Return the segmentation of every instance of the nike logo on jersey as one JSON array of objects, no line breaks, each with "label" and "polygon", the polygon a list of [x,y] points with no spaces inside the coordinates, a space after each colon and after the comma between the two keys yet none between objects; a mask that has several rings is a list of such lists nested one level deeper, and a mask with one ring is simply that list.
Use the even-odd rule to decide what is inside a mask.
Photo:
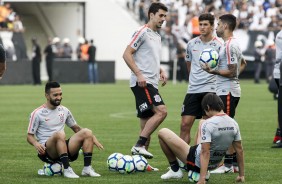
[{"label": "nike logo on jersey", "polygon": [[193,51],[195,51],[195,52],[199,50],[195,50],[193,48]]},{"label": "nike logo on jersey", "polygon": [[45,118],[45,120],[46,122],[50,120],[49,118]]}]

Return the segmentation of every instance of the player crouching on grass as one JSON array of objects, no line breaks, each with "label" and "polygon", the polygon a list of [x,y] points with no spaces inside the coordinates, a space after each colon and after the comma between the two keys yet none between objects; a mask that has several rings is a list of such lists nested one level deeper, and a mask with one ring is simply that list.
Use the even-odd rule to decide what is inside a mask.
[{"label": "player crouching on grass", "polygon": [[[61,105],[62,95],[62,90],[58,82],[48,82],[45,87],[45,95],[47,102],[33,111],[30,116],[30,120],[28,128],[27,142],[34,146],[38,153],[38,157],[43,161],[49,163],[53,163],[58,162],[63,164],[64,170],[64,177],[71,178],[80,178],[74,172],[70,166],[69,161],[75,161],[78,157],[79,150],[82,146],[84,157],[84,166],[81,175],[85,176],[98,177],[101,175],[94,171],[91,165],[93,146],[96,145],[99,149],[103,149],[103,145],[99,142],[89,129],[80,127],[76,122],[71,113],[67,108]],[[64,130],[65,124],[73,130],[76,133],[67,140]]]},{"label": "player crouching on grass", "polygon": [[180,168],[176,158],[180,159],[183,163],[187,163],[187,169],[195,172],[200,173],[200,178],[197,183],[202,184],[206,183],[205,179],[208,171],[219,167],[226,152],[232,143],[237,154],[239,169],[239,175],[236,179],[236,182],[245,182],[244,173],[244,159],[243,148],[241,142],[241,137],[239,127],[236,121],[224,113],[224,106],[222,101],[216,94],[208,93],[203,99],[201,105],[206,114],[210,118],[205,120],[201,120],[197,134],[197,145],[191,147],[173,132],[165,127],[161,129],[158,134],[160,145],[170,164],[170,170],[160,177],[165,180],[174,178],[177,179],[183,178],[183,174]]}]

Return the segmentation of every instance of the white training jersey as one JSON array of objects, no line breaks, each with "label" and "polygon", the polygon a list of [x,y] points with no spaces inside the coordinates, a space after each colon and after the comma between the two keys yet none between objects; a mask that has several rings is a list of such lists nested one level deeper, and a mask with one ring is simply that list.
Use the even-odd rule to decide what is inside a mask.
[{"label": "white training jersey", "polygon": [[[148,25],[145,25],[141,27],[133,34],[129,45],[137,51],[133,54],[133,56],[136,64],[139,69],[145,78],[147,83],[153,84],[152,85],[156,88],[158,88],[158,84],[160,77],[160,70],[161,48],[161,38],[159,34],[148,27]],[[134,87],[136,85],[137,79],[136,75],[132,72],[131,71],[130,86],[130,87]]]},{"label": "white training jersey", "polygon": [[280,79],[280,64],[282,60],[282,30],[278,32],[275,39],[276,49],[276,61],[273,72],[273,77],[276,79]]},{"label": "white training jersey", "polygon": [[[204,122],[200,128],[201,128],[201,143],[210,143],[210,158],[208,168],[210,170],[212,170],[218,167],[225,155],[229,147],[233,142],[234,141],[241,141],[241,137],[239,127],[237,122],[226,114],[221,114],[212,117],[208,119]],[[196,156],[195,163],[200,169],[200,162],[201,144],[198,145],[196,152]]]},{"label": "white training jersey", "polygon": [[64,128],[65,124],[69,127],[71,127],[77,124],[70,111],[65,107],[61,105],[57,107],[53,110],[47,108],[45,104],[43,104],[43,105],[36,109],[31,113],[30,118],[28,129],[27,133],[33,134],[35,135],[37,139],[40,144],[45,144],[45,143],[49,137],[50,137],[56,132],[60,131],[64,131]]},{"label": "white training jersey", "polygon": [[189,82],[188,86],[187,93],[191,94],[192,93],[214,92],[215,92],[215,79],[216,81],[215,75],[209,73],[203,70],[200,64],[200,60],[199,60],[201,52],[205,49],[210,48],[212,48],[218,52],[222,44],[217,37],[214,37],[211,41],[207,42],[203,42],[200,38],[201,37],[196,37],[188,42],[186,52],[186,60],[187,62],[191,62],[191,67],[189,77]]},{"label": "white training jersey", "polygon": [[237,42],[236,42],[235,38],[232,37],[225,41],[223,45],[220,49],[219,55],[219,59],[218,70],[228,70],[228,65],[231,64],[236,64],[237,66],[236,76],[232,78],[229,78],[218,75],[216,75],[216,94],[219,95],[226,95],[230,92],[234,97],[240,97],[241,95],[241,90],[239,81],[238,77],[240,73],[240,70],[241,60],[243,57],[242,53]]}]

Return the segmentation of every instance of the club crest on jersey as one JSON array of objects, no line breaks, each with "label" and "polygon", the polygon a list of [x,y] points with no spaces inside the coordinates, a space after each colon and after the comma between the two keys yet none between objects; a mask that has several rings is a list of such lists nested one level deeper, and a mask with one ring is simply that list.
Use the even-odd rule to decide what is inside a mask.
[{"label": "club crest on jersey", "polygon": [[147,108],[148,110],[148,106],[146,102],[142,103],[140,106],[139,104],[139,108],[140,112],[142,112],[146,110]]},{"label": "club crest on jersey", "polygon": [[160,96],[158,95],[156,95],[154,96],[155,102],[161,102],[162,100]]},{"label": "club crest on jersey", "polygon": [[64,122],[64,114],[59,114],[60,120],[60,122]]}]

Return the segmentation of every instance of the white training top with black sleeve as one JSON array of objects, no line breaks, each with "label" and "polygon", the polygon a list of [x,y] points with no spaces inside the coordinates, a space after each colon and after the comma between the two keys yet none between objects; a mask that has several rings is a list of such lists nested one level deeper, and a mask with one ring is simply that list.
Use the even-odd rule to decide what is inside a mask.
[{"label": "white training top with black sleeve", "polygon": [[226,95],[230,92],[234,97],[240,97],[241,95],[241,90],[239,81],[238,77],[240,73],[240,70],[241,60],[243,57],[242,53],[238,44],[235,38],[232,37],[225,41],[223,45],[220,49],[219,55],[219,59],[218,70],[228,70],[228,65],[231,64],[236,64],[237,66],[236,76],[231,78],[225,77],[220,75],[216,75],[216,94],[220,96],[221,95]]},{"label": "white training top with black sleeve", "polygon": [[49,137],[50,137],[56,132],[60,131],[64,131],[64,128],[65,124],[69,127],[71,127],[77,124],[71,113],[68,108],[65,107],[61,105],[57,107],[53,110],[47,108],[45,104],[43,104],[43,105],[36,109],[31,113],[30,118],[28,129],[27,133],[33,134],[35,135],[37,139],[40,144],[45,144],[45,143]]},{"label": "white training top with black sleeve", "polygon": [[273,75],[274,78],[276,79],[280,79],[280,64],[282,60],[282,30],[278,32],[275,39],[276,51],[276,62],[274,66]]},{"label": "white training top with black sleeve", "polygon": [[[133,55],[136,64],[139,69],[145,78],[147,83],[151,83],[154,87],[158,89],[158,84],[160,77],[160,70],[161,48],[161,36],[156,32],[152,30],[147,26],[149,25],[145,25],[141,27],[133,34],[129,46],[136,50],[136,51]],[[136,75],[132,72],[131,73],[130,84],[130,88],[136,86],[137,79]]]},{"label": "white training top with black sleeve", "polygon": [[191,67],[189,77],[189,82],[188,86],[187,93],[191,94],[196,93],[211,92],[215,92],[215,75],[209,73],[203,70],[200,64],[200,60],[199,60],[201,53],[204,49],[211,48],[212,48],[218,52],[222,44],[217,37],[214,37],[211,41],[207,42],[203,42],[200,38],[201,37],[196,37],[188,42],[186,52],[186,60],[187,62],[191,62]]},{"label": "white training top with black sleeve", "polygon": [[[200,128],[201,128],[201,143],[210,143],[210,158],[208,168],[210,170],[212,170],[218,167],[226,153],[226,152],[231,144],[235,141],[241,141],[241,137],[239,128],[238,123],[227,115],[225,114],[219,114],[221,115],[216,115],[208,119],[204,122]],[[200,169],[200,160],[201,144],[198,145],[196,152],[196,156],[195,163]]]}]

